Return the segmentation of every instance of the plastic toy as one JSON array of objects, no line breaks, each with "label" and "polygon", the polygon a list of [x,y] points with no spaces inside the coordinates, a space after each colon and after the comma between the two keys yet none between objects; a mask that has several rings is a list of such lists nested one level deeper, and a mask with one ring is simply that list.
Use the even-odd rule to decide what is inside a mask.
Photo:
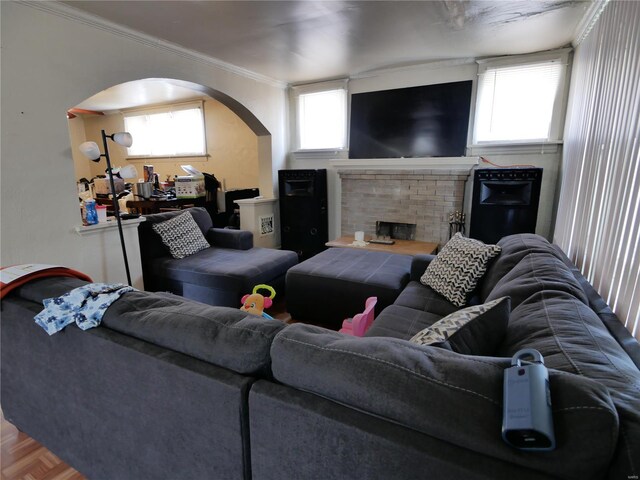
[{"label": "plastic toy", "polygon": [[[242,297],[242,305],[240,309],[249,313],[265,317],[265,318],[274,319],[263,310],[272,306],[276,293],[274,289],[270,286],[265,284],[259,284],[254,287],[252,294],[248,294]],[[257,292],[260,290],[266,290],[270,292],[271,296],[266,297]]]},{"label": "plastic toy", "polygon": [[377,302],[377,297],[369,297],[365,302],[365,310],[361,313],[357,314],[352,318],[345,319],[339,332],[346,334],[360,337],[364,335],[373,322],[374,318],[374,308]]}]

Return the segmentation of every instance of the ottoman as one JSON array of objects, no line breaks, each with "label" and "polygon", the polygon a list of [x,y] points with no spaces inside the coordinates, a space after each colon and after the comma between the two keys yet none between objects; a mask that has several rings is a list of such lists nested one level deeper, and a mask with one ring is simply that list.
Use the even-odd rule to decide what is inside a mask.
[{"label": "ottoman", "polygon": [[379,297],[375,310],[379,312],[393,303],[409,281],[412,256],[345,248],[330,248],[289,269],[286,276],[287,310],[294,320],[320,324],[338,330],[345,318],[351,317],[364,309],[366,298],[373,296]]}]

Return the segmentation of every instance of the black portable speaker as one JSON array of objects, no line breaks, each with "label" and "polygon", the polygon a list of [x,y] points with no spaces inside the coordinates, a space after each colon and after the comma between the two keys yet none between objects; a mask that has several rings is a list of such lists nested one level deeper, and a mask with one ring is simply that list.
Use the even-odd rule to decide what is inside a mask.
[{"label": "black portable speaker", "polygon": [[[555,449],[555,443],[548,375],[542,355],[536,349],[521,349],[512,358],[511,367],[504,370],[503,403],[503,414],[502,437],[509,444],[518,449],[536,451],[547,451]],[[533,362],[523,361],[525,357],[533,357]]]}]

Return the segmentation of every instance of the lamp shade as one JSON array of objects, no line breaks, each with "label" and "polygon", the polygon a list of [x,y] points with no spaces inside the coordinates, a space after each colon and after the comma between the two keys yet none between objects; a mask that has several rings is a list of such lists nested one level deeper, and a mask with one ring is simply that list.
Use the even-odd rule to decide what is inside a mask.
[{"label": "lamp shade", "polygon": [[133,140],[131,134],[128,132],[120,132],[113,134],[113,140],[120,145],[121,145],[125,147],[131,147]]},{"label": "lamp shade", "polygon": [[82,154],[89,159],[94,161],[98,161],[100,159],[101,155],[98,145],[94,142],[88,141],[79,145],[79,149]]},{"label": "lamp shade", "polygon": [[119,169],[118,173],[121,178],[137,178],[138,174],[136,168],[132,165],[128,165]]}]

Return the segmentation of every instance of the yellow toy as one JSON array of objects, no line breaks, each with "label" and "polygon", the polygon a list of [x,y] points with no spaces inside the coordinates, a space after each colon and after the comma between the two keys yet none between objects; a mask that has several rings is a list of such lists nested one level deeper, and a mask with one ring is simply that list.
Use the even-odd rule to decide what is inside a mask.
[{"label": "yellow toy", "polygon": [[[274,289],[270,286],[265,284],[255,285],[252,294],[248,294],[242,297],[242,305],[240,309],[249,313],[265,317],[265,318],[274,319],[263,310],[272,306],[276,293]],[[257,292],[262,289],[263,290],[267,290],[272,294],[268,297],[265,297]]]}]

